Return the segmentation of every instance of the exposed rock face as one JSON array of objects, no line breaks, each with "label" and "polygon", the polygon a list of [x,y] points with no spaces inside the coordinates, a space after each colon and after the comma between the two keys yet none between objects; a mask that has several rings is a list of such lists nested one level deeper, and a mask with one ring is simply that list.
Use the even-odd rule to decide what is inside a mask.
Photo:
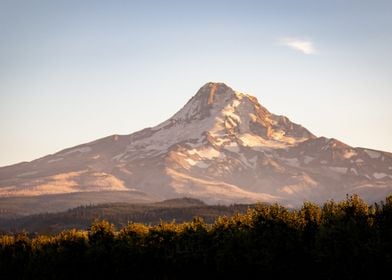
[{"label": "exposed rock face", "polygon": [[33,196],[77,192],[133,190],[153,195],[162,199],[187,196],[199,198],[209,202],[231,203],[235,202],[274,201],[296,206],[306,200],[320,202],[330,198],[341,199],[347,194],[358,193],[369,201],[378,201],[392,190],[392,153],[352,147],[333,139],[315,136],[305,128],[290,121],[287,117],[274,115],[261,105],[255,97],[235,91],[221,83],[206,83],[184,107],[171,118],[155,127],[146,129],[126,136],[115,135],[65,150],[33,161],[0,168],[0,196]]}]

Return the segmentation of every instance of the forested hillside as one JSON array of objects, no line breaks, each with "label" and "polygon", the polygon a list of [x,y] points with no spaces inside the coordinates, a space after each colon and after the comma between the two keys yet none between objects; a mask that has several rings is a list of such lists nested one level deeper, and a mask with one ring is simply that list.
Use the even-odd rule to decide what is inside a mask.
[{"label": "forested hillside", "polygon": [[15,233],[23,231],[27,231],[31,233],[46,234],[55,234],[67,229],[80,229],[87,230],[94,220],[108,220],[118,227],[126,226],[129,221],[150,224],[158,224],[162,221],[169,222],[185,222],[190,221],[195,217],[201,217],[206,223],[213,223],[218,216],[229,216],[238,213],[245,213],[249,207],[253,207],[256,205],[245,205],[241,204],[235,205],[208,205],[199,200],[190,198],[181,198],[162,201],[163,202],[138,204],[132,203],[110,203],[77,207],[64,212],[54,213],[45,213],[17,218],[0,218],[0,232],[7,233]]},{"label": "forested hillside", "polygon": [[254,208],[250,208],[246,213],[219,217],[213,224],[209,224],[198,218],[186,223],[161,223],[154,226],[131,222],[124,227],[116,229],[114,225],[107,221],[98,221],[91,225],[88,231],[68,230],[53,236],[38,236],[32,237],[27,233],[15,235],[4,235],[0,237],[0,274],[2,279],[118,279],[125,275],[127,279],[198,279],[230,277],[244,277],[255,275],[259,278],[274,279],[299,277],[317,279],[367,279],[389,275],[392,264],[392,196],[388,197],[384,202],[369,206],[356,195],[338,203],[329,201],[320,207],[311,203],[305,203],[300,209],[290,210],[278,205],[258,205]]}]

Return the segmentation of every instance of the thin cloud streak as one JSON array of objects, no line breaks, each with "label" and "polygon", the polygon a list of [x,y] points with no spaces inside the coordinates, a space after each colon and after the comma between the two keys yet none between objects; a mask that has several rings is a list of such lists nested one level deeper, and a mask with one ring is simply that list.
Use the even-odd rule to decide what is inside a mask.
[{"label": "thin cloud streak", "polygon": [[294,38],[283,38],[279,40],[280,44],[283,45],[287,46],[297,51],[299,51],[307,55],[313,55],[317,53],[312,40],[308,39]]}]

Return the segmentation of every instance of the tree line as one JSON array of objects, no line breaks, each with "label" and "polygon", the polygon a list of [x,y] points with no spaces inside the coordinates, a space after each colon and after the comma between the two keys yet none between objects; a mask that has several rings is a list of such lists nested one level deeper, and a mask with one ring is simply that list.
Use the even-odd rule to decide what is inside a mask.
[{"label": "tree line", "polygon": [[222,216],[230,216],[236,213],[245,213],[249,207],[254,207],[254,205],[239,204],[227,205],[208,205],[197,199],[185,198],[178,198],[154,203],[143,204],[115,203],[81,206],[63,212],[51,213],[44,213],[16,218],[0,218],[0,233],[6,233],[10,234],[20,232],[25,230],[32,234],[41,234],[52,235],[68,229],[76,229],[87,230],[91,224],[95,219],[102,220],[107,220],[114,224],[118,229],[127,225],[129,221],[148,224],[158,224],[162,221],[170,222],[174,220],[181,223],[190,221],[195,217],[201,217],[207,223],[214,223],[217,217]]},{"label": "tree line", "polygon": [[214,223],[205,223],[200,217],[184,223],[164,222],[154,225],[130,222],[125,226],[118,229],[109,221],[95,221],[87,231],[77,230],[68,230],[52,236],[31,236],[26,232],[13,235],[0,235],[0,279],[40,279],[101,278],[117,279],[125,275],[129,278],[140,279],[181,279],[249,277],[256,274],[260,278],[275,278],[292,277],[327,279],[359,279],[379,277],[388,275],[392,262],[392,196],[377,204],[369,205],[355,194],[340,202],[328,201],[321,206],[308,202],[298,209],[288,209],[277,204],[270,205],[260,204],[248,209],[246,213],[218,217]]}]

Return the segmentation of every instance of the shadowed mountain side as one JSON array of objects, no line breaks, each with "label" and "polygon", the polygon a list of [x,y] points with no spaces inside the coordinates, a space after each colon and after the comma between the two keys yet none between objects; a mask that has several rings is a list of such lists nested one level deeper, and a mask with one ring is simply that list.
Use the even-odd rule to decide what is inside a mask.
[{"label": "shadowed mountain side", "polygon": [[82,205],[93,205],[105,203],[121,202],[126,203],[146,203],[156,201],[158,200],[152,196],[149,196],[143,193],[135,191],[126,191],[122,192],[83,192],[67,194],[47,195],[28,197],[6,197],[0,198],[0,218],[13,218],[22,216],[47,212],[55,212],[64,211]]}]

